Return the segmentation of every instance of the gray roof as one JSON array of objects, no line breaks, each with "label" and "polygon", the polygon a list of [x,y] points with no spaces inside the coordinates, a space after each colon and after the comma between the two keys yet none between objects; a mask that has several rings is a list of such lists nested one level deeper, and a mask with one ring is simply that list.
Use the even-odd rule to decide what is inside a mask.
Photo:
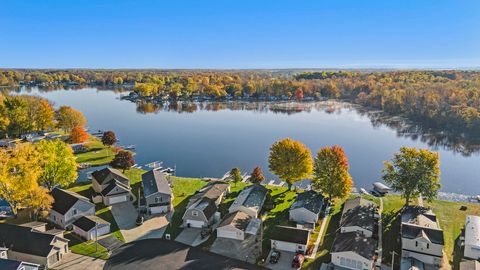
[{"label": "gray roof", "polygon": [[58,188],[54,188],[51,193],[52,197],[53,197],[54,201],[52,205],[52,209],[59,213],[63,215],[71,209],[75,203],[80,200],[93,205],[89,200],[88,198],[84,197],[77,193],[70,191],[65,190]]},{"label": "gray roof", "polygon": [[76,221],[72,224],[86,232],[90,231],[91,229],[95,228],[96,224],[101,225],[110,225],[110,223],[104,220],[99,217],[95,216],[83,216]]},{"label": "gray roof", "polygon": [[436,244],[443,245],[444,245],[444,242],[443,231],[438,229],[418,226],[412,224],[404,223],[403,222],[401,231],[402,237],[403,238],[411,239],[415,239],[421,237],[425,238],[431,242]]},{"label": "gray roof", "polygon": [[296,201],[293,204],[290,209],[293,209],[304,208],[316,214],[320,213],[321,210],[323,205],[324,199],[324,198],[321,194],[311,190],[310,191],[306,191],[301,193],[297,195]]},{"label": "gray roof", "polygon": [[92,177],[96,180],[98,184],[102,185],[105,183],[103,182],[108,182],[112,180],[116,180],[120,182],[125,185],[129,185],[130,181],[128,177],[123,174],[119,171],[113,168],[107,167],[106,168],[99,170],[95,171],[92,173]]},{"label": "gray roof", "polygon": [[375,215],[377,208],[376,204],[360,197],[356,197],[358,198],[350,199],[345,202],[340,223],[341,227],[347,227],[356,226],[372,231],[374,227],[376,222]]},{"label": "gray roof", "polygon": [[207,219],[210,219],[217,210],[217,205],[216,205],[214,200],[209,198],[203,198],[198,201],[197,202],[196,204],[192,205],[193,208],[198,210],[202,211]]},{"label": "gray roof", "polygon": [[268,190],[268,189],[263,186],[258,184],[255,184],[245,188],[250,191],[246,199],[244,200],[243,205],[246,207],[261,207],[263,204],[265,200]]},{"label": "gray roof", "polygon": [[337,233],[333,244],[332,253],[337,252],[347,252],[349,251],[354,252],[363,257],[367,259],[373,259],[377,245],[377,241],[373,238],[365,236],[357,232],[350,232],[346,233]]},{"label": "gray roof", "polygon": [[22,264],[22,262],[14,260],[4,259],[0,259],[0,269],[5,270],[18,270],[19,268]]},{"label": "gray roof", "polygon": [[141,175],[143,176],[142,177],[143,191],[145,197],[149,196],[158,192],[160,193],[167,194],[171,194],[172,192],[171,188],[165,174],[162,172],[158,170],[151,170]]},{"label": "gray roof", "polygon": [[228,183],[220,182],[211,182],[208,184],[190,198],[189,203],[187,207],[189,207],[192,205],[205,198],[215,201],[223,194],[227,191],[230,185]]},{"label": "gray roof", "polygon": [[273,230],[272,234],[271,239],[274,240],[282,241],[292,243],[302,244],[306,245],[307,244],[309,239],[310,231],[306,229],[302,229],[294,227],[283,226],[277,225]]},{"label": "gray roof", "polygon": [[240,230],[245,231],[249,224],[252,218],[247,214],[243,212],[239,211],[237,211],[226,215],[219,225],[217,226],[219,227],[228,226],[226,225],[231,225],[236,228]]}]

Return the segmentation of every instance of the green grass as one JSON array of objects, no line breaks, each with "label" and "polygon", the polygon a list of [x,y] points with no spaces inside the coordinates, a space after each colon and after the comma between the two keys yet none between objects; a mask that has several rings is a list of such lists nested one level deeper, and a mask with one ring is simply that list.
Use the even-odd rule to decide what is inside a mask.
[{"label": "green grass", "polygon": [[96,246],[95,241],[91,240],[89,241],[85,241],[77,235],[70,232],[67,232],[64,234],[65,238],[69,240],[69,249],[74,253],[80,254],[86,256],[103,259],[103,260],[107,260],[109,257],[108,250],[99,244],[98,245],[98,251],[96,250]]},{"label": "green grass", "polygon": [[391,264],[391,252],[395,250],[396,254],[395,262],[396,268],[400,268],[399,261],[400,263],[399,256],[401,252],[401,245],[399,237],[401,220],[400,217],[400,211],[404,205],[405,201],[404,199],[397,195],[386,195],[383,199],[382,224],[383,224],[382,247],[383,250],[382,259],[384,263]]},{"label": "green grass", "polygon": [[89,138],[86,143],[87,151],[88,152],[76,154],[77,159],[77,163],[87,163],[93,166],[105,165],[109,163],[113,160],[114,156],[114,152],[112,148],[103,145],[101,141],[97,137],[93,136],[89,136]]}]

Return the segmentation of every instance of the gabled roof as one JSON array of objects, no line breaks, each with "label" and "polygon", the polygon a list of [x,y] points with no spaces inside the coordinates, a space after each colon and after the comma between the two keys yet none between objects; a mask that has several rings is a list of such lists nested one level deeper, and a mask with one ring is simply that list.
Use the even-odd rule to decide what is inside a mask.
[{"label": "gabled roof", "polygon": [[248,196],[246,198],[243,202],[244,207],[257,207],[261,208],[265,200],[268,190],[268,189],[263,186],[258,184],[254,184],[244,189],[245,192],[248,192]]},{"label": "gabled roof", "polygon": [[345,233],[337,233],[333,244],[332,253],[339,252],[353,252],[367,259],[372,260],[374,256],[377,245],[377,241],[371,237],[367,237],[357,232],[349,232]]},{"label": "gabled roof", "polygon": [[142,177],[143,191],[145,197],[147,197],[158,192],[160,193],[167,194],[172,194],[172,191],[168,181],[165,174],[162,172],[158,170],[151,170],[141,175],[143,176]]},{"label": "gabled roof", "polygon": [[5,259],[1,259],[0,257],[0,269],[5,270],[18,270],[22,264],[22,262],[14,260]]},{"label": "gabled roof", "polygon": [[54,200],[54,202],[52,205],[52,210],[53,210],[63,215],[69,211],[78,200],[83,201],[87,203],[89,203],[93,205],[87,198],[82,196],[77,193],[70,191],[65,190],[58,188],[54,188],[51,193],[52,196]]},{"label": "gabled roof", "polygon": [[434,228],[439,229],[436,216],[431,209],[419,206],[410,206],[406,207],[402,210],[401,219],[402,223],[412,224],[423,227]]},{"label": "gabled roof", "polygon": [[203,198],[199,200],[194,204],[189,207],[189,209],[195,209],[203,212],[206,218],[209,219],[210,219],[217,210],[217,205],[216,205],[214,200],[207,198]]},{"label": "gabled roof", "polygon": [[324,197],[321,194],[311,190],[310,191],[306,191],[299,194],[297,196],[296,200],[292,205],[290,209],[295,209],[304,208],[316,214],[320,213],[324,201]]},{"label": "gabled roof", "polygon": [[126,193],[130,191],[132,189],[128,186],[123,185],[121,182],[114,180],[116,181],[111,181],[109,185],[103,189],[101,193],[103,196],[107,196],[114,188],[118,187],[125,191],[122,193]]},{"label": "gabled roof", "polygon": [[418,226],[413,224],[403,223],[401,227],[403,228],[401,230],[402,238],[412,239],[423,238],[430,242],[435,244],[444,245],[443,231],[438,229]]},{"label": "gabled roof", "polygon": [[10,224],[0,223],[0,246],[4,246],[9,248],[12,251],[34,255],[42,257],[46,257],[51,251],[54,246],[50,244],[57,236],[56,236],[35,231],[28,227],[19,226]]},{"label": "gabled roof", "polygon": [[205,198],[215,201],[223,194],[227,191],[230,185],[228,183],[220,182],[211,182],[201,189],[200,191],[193,195],[189,201],[189,203],[188,207],[189,207],[194,204]]},{"label": "gabled roof", "polygon": [[123,174],[119,171],[113,168],[107,167],[106,168],[99,170],[95,171],[92,173],[92,177],[96,180],[98,184],[102,185],[106,182],[113,180],[116,180],[128,186],[130,181],[128,177]]},{"label": "gabled roof", "polygon": [[271,238],[272,240],[276,240],[281,241],[292,243],[302,244],[306,245],[307,244],[309,239],[310,231],[306,229],[302,229],[293,227],[283,226],[277,225],[273,230]]},{"label": "gabled roof", "polygon": [[90,231],[90,230],[95,228],[96,224],[101,225],[110,225],[110,223],[104,220],[99,217],[95,216],[83,216],[74,222],[73,225],[74,225],[79,228],[86,232]]},{"label": "gabled roof", "polygon": [[236,211],[225,216],[225,217],[218,226],[218,228],[225,226],[230,225],[240,230],[245,231],[249,224],[252,219],[249,215],[245,213],[240,211]]},{"label": "gabled roof", "polygon": [[350,199],[345,202],[340,223],[340,227],[348,227],[357,226],[366,230],[373,231],[376,221],[374,216],[377,210],[376,204],[360,197],[356,197],[358,198]]}]

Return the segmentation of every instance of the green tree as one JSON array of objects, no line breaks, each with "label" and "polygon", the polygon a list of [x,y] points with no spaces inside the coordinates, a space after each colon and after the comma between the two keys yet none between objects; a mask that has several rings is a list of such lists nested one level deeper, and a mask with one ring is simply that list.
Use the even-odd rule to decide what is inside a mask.
[{"label": "green tree", "polygon": [[287,183],[290,191],[292,184],[304,178],[310,177],[313,169],[313,163],[310,150],[303,144],[289,138],[287,138],[274,143],[270,148],[269,165],[269,169],[283,181]]},{"label": "green tree", "polygon": [[324,147],[319,150],[314,160],[314,173],[313,184],[314,188],[318,189],[330,199],[335,198],[345,198],[351,191],[353,184],[352,178],[348,172],[349,166],[347,158],[342,147],[338,146],[333,146],[331,147]]},{"label": "green tree", "polygon": [[236,168],[232,168],[232,170],[230,172],[230,176],[236,187],[236,184],[242,180],[242,178],[240,170],[238,167],[234,167]]},{"label": "green tree", "polygon": [[62,129],[66,131],[72,130],[74,127],[79,126],[85,126],[86,122],[86,118],[84,117],[83,113],[75,109],[68,106],[62,106],[56,111],[55,116],[57,122],[57,126]]},{"label": "green tree", "polygon": [[124,173],[126,171],[124,170],[131,168],[135,163],[132,153],[129,151],[119,151],[111,162],[110,164],[112,167],[122,169]]},{"label": "green tree", "polygon": [[421,149],[402,147],[399,152],[395,153],[391,162],[385,162],[385,166],[382,177],[385,182],[390,185],[395,191],[399,191],[405,199],[405,205],[408,206],[410,199],[421,195],[429,200],[434,199],[437,195],[438,190],[441,186],[440,183],[440,169],[439,154],[425,149]]},{"label": "green tree", "polygon": [[249,181],[254,184],[259,184],[265,180],[265,178],[260,167],[258,166],[256,167],[255,167],[250,176],[250,177]]},{"label": "green tree", "polygon": [[58,185],[61,186],[66,186],[74,182],[77,177],[77,167],[76,158],[71,147],[67,144],[59,140],[51,141],[43,140],[36,146],[40,159],[40,165],[42,168],[42,173],[39,178],[39,183],[47,188],[51,190]]}]

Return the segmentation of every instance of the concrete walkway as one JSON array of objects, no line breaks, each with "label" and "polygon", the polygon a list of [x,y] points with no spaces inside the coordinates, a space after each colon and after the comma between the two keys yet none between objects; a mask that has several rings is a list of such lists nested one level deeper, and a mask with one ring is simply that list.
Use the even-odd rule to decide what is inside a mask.
[{"label": "concrete walkway", "polygon": [[381,268],[382,262],[383,250],[382,246],[383,226],[382,222],[383,202],[383,198],[380,197],[379,213],[378,228],[378,258],[376,264],[377,266]]},{"label": "concrete walkway", "polygon": [[81,255],[70,252],[70,253],[64,255],[62,259],[59,264],[55,265],[52,269],[61,270],[102,270],[106,262],[105,260],[100,259]]},{"label": "concrete walkway", "polygon": [[318,233],[317,239],[314,245],[314,248],[311,255],[310,256],[306,256],[306,258],[309,258],[314,259],[316,256],[316,252],[317,254],[319,244],[321,239],[322,239],[323,235],[326,225],[328,217],[328,216],[324,218],[323,219],[320,230],[319,231],[319,235]]}]

